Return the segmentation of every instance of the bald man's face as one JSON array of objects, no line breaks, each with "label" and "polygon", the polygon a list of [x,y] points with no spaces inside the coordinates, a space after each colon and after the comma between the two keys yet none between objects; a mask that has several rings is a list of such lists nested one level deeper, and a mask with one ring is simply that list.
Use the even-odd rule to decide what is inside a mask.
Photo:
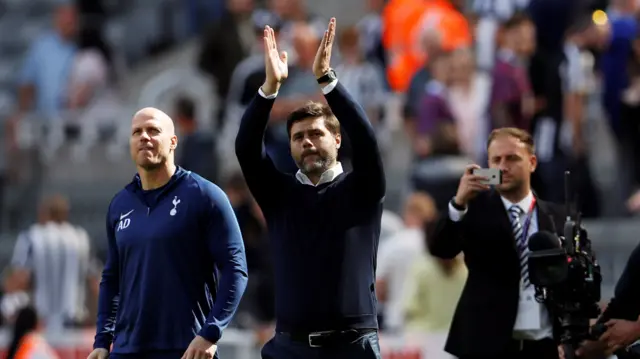
[{"label": "bald man's face", "polygon": [[148,171],[158,168],[164,165],[168,158],[173,158],[174,152],[177,145],[177,139],[171,119],[161,112],[156,113],[140,111],[132,120],[132,124],[130,142],[130,149],[132,158],[136,165]]}]

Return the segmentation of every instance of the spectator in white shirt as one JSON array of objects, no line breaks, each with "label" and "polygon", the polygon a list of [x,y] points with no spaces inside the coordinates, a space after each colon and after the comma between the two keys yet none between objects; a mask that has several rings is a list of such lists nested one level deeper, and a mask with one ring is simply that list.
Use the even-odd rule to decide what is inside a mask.
[{"label": "spectator in white shirt", "polygon": [[383,316],[382,329],[388,331],[398,331],[403,327],[404,309],[404,301],[403,296],[405,292],[406,279],[415,260],[422,257],[425,251],[425,227],[436,220],[437,212],[434,200],[427,193],[417,192],[409,196],[405,206],[403,216],[405,228],[397,233],[387,240],[379,247],[378,258],[376,290],[379,300],[383,306]]}]

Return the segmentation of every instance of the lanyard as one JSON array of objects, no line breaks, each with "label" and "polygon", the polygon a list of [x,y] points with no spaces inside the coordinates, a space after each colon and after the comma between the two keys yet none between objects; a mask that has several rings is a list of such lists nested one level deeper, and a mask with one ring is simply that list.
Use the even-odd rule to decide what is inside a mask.
[{"label": "lanyard", "polygon": [[521,238],[516,239],[520,242],[524,244],[528,235],[528,231],[532,220],[534,210],[536,203],[536,199],[537,198],[533,197],[531,204],[527,213],[527,217],[523,226],[523,231],[521,237]]}]

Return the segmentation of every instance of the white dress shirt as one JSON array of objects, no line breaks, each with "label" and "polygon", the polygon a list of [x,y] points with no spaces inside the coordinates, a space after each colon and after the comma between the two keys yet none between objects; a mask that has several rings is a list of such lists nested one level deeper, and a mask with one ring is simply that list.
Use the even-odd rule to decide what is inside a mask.
[{"label": "white dress shirt", "polygon": [[343,173],[343,168],[340,162],[337,162],[334,166],[323,172],[317,184],[313,184],[313,182],[309,179],[307,175],[300,170],[298,170],[295,176],[298,181],[303,184],[314,186],[318,186],[322,184],[331,182],[339,175]]},{"label": "white dress shirt", "polygon": [[[542,303],[535,303],[538,305],[540,312],[540,330],[514,330],[513,335],[513,339],[539,340],[545,338],[551,338],[553,333],[551,321],[548,311]],[[450,202],[449,207],[449,216],[452,221],[457,222],[463,219],[464,215],[467,213],[467,209],[460,211],[454,208]],[[534,208],[530,225],[528,229],[528,237],[537,232],[538,230],[538,213],[537,208]],[[530,192],[523,200],[515,204],[522,209],[523,213],[527,213],[531,205],[534,198],[532,193]],[[514,204],[502,197],[500,197],[507,211]],[[518,316],[522,316],[522,309],[519,305],[518,312]],[[524,294],[522,287],[520,289],[520,298]],[[521,222],[525,220],[527,216],[521,216]]]}]

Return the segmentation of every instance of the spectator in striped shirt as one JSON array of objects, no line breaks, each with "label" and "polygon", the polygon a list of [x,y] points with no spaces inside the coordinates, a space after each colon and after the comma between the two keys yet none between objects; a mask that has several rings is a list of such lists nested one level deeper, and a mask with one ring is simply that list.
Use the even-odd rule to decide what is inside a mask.
[{"label": "spectator in striped shirt", "polygon": [[385,88],[384,73],[382,67],[377,63],[369,61],[364,55],[362,48],[362,39],[356,27],[348,27],[340,33],[338,45],[342,58],[340,65],[336,66],[336,72],[341,73],[341,82],[358,103],[364,108],[376,132],[379,144],[383,150],[391,144],[391,134],[387,123],[384,122],[383,111],[385,100],[387,94]]},{"label": "spectator in striped shirt", "polygon": [[[39,208],[39,221],[20,234],[17,240],[11,262],[11,271],[4,286],[10,292],[3,298],[4,304],[3,308],[5,316],[11,316],[15,309],[5,303],[11,302],[12,298],[27,293],[48,330],[55,330],[64,327],[73,327],[83,325],[89,320],[88,309],[88,292],[97,287],[98,275],[97,271],[93,272],[89,238],[85,230],[68,222],[69,204],[65,198],[58,194],[44,199]],[[93,293],[93,298],[97,298],[97,293]]]}]

